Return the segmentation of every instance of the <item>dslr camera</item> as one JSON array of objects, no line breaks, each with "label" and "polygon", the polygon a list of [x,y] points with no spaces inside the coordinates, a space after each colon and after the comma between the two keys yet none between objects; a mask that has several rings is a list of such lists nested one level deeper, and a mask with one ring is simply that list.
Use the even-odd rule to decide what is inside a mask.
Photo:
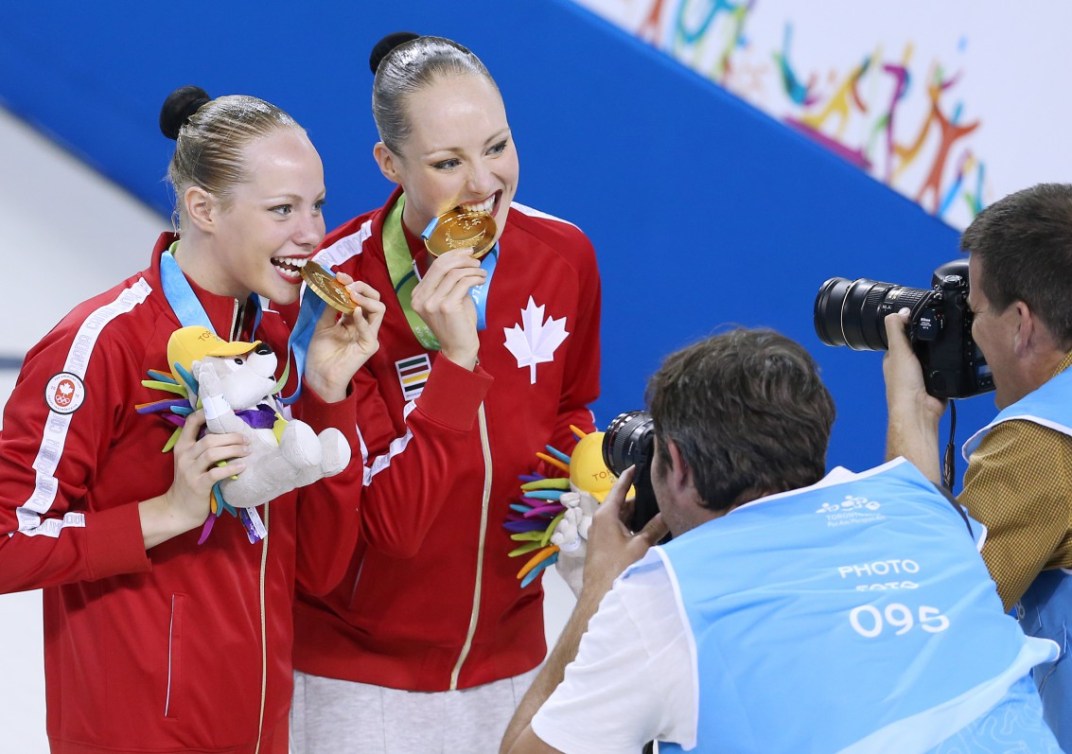
[{"label": "dslr camera", "polygon": [[602,444],[602,454],[605,465],[618,477],[631,466],[635,466],[633,485],[635,492],[633,515],[629,525],[632,531],[639,532],[659,511],[651,480],[651,466],[654,450],[654,429],[652,417],[645,411],[629,411],[618,415],[607,427]]},{"label": "dslr camera", "polygon": [[994,390],[992,374],[971,335],[972,316],[967,304],[969,287],[967,259],[957,259],[940,266],[933,272],[931,289],[912,288],[863,278],[851,281],[840,277],[830,278],[821,287],[814,303],[814,324],[817,335],[827,345],[846,345],[855,350],[888,350],[884,319],[887,315],[907,307],[910,311],[907,335],[922,366],[925,386],[929,394],[940,399],[969,397]]}]

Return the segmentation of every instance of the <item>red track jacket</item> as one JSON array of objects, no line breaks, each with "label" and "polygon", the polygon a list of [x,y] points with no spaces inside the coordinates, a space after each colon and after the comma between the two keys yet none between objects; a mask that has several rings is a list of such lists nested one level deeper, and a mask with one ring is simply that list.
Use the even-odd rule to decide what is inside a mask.
[{"label": "red track jacket", "polygon": [[[166,343],[179,323],[161,290],[159,259],[174,237],[164,234],[157,244],[150,268],[78,306],[27,355],[19,380],[6,406],[0,444],[0,593],[43,587],[48,731],[53,752],[250,752],[285,720],[291,695],[292,599],[296,577],[309,592],[325,591],[341,579],[357,535],[360,465],[356,459],[343,473],[259,508],[270,535],[251,545],[238,519],[223,515],[204,545],[198,546],[199,529],[144,550],[137,502],[165,493],[173,479],[173,455],[160,452],[172,429],[159,416],[136,414],[134,405],[164,397],[140,384],[149,368],[167,371]],[[359,460],[353,400],[325,406],[308,388],[294,412],[318,430],[335,425],[347,436]],[[196,288],[195,292],[221,337],[230,334],[237,302]],[[285,365],[287,329],[278,314],[266,310],[255,336],[271,345]],[[312,538],[313,546],[297,547],[297,541]]]},{"label": "red track jacket", "polygon": [[[525,560],[507,557],[516,544],[502,528],[509,504],[519,498],[519,476],[540,466],[536,453],[549,444],[568,453],[575,443],[570,424],[590,432],[594,427],[588,404],[598,396],[600,284],[592,245],[576,226],[516,204],[509,213],[488,298],[486,327],[480,334],[479,367],[471,373],[423,348],[414,336],[393,291],[381,242],[384,217],[401,192],[396,191],[385,208],[357,217],[327,236],[317,259],[379,289],[388,309],[380,332],[380,349],[357,377],[359,425],[367,451],[361,539],[344,581],[326,599],[299,592],[295,616],[295,668],[313,674],[408,690],[433,691],[471,687],[522,673],[536,666],[545,655],[541,585],[538,580],[522,590],[515,575]],[[568,334],[554,350],[536,348],[540,334],[562,325]],[[530,341],[546,360],[531,364],[519,342]],[[428,263],[419,239],[406,239],[419,266]]]}]

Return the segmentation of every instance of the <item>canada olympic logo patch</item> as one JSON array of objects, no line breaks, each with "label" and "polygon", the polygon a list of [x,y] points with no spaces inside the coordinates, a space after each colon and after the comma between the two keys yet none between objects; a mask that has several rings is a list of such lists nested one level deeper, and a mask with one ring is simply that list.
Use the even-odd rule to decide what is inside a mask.
[{"label": "canada olympic logo patch", "polygon": [[62,372],[52,377],[45,389],[45,401],[51,410],[60,414],[71,414],[81,406],[85,397],[85,388],[81,378],[74,374],[67,372]]}]

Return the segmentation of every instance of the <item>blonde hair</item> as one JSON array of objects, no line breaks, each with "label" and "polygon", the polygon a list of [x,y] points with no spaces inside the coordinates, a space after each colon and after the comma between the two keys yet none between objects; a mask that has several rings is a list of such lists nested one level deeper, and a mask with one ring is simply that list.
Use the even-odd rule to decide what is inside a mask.
[{"label": "blonde hair", "polygon": [[467,48],[449,39],[431,36],[420,36],[394,46],[378,60],[373,59],[375,74],[372,96],[373,115],[381,141],[396,154],[412,132],[405,107],[405,97],[428,86],[441,76],[482,75],[498,92],[498,88],[490,73],[478,57]]},{"label": "blonde hair", "polygon": [[256,97],[245,95],[228,95],[212,99],[198,87],[181,87],[170,94],[161,111],[160,124],[164,134],[176,140],[176,147],[168,169],[168,178],[179,198],[189,186],[198,186],[226,201],[235,185],[247,179],[243,151],[249,144],[282,128],[302,128],[291,116],[276,106]]}]

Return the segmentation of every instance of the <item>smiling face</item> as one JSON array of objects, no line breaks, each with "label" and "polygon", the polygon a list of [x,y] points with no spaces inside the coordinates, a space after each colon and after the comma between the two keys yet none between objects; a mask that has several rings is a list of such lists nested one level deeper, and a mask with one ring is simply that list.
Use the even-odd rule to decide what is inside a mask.
[{"label": "smiling face", "polygon": [[243,150],[244,181],[234,184],[226,197],[210,195],[207,201],[213,252],[202,267],[205,273],[195,278],[202,286],[217,294],[243,298],[253,292],[284,305],[297,300],[301,280],[300,269],[315,250],[326,232],[322,209],[325,193],[322,163],[317,152],[304,132],[300,128],[283,127],[249,143]]},{"label": "smiling face", "polygon": [[409,136],[400,146],[399,154],[378,143],[374,154],[385,176],[403,187],[407,198],[402,220],[412,232],[419,235],[433,218],[456,207],[491,212],[497,224],[496,240],[501,233],[516,190],[519,172],[518,159],[501,97],[490,81],[478,74],[439,76],[430,85],[409,95],[406,100],[407,119],[411,128]]}]

